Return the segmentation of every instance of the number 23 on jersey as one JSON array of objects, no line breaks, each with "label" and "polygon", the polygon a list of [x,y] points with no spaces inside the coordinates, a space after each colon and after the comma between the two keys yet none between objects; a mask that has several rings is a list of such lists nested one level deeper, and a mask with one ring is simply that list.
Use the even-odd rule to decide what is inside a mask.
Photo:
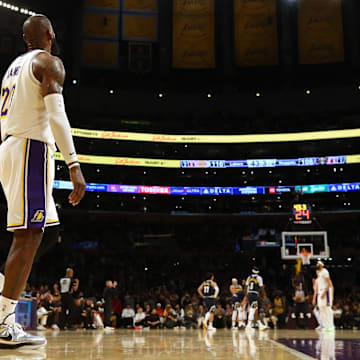
[{"label": "number 23 on jersey", "polygon": [[12,100],[15,92],[16,86],[14,85],[11,89],[7,87],[8,88],[2,88],[1,93],[1,119],[3,119],[6,117],[11,106]]}]

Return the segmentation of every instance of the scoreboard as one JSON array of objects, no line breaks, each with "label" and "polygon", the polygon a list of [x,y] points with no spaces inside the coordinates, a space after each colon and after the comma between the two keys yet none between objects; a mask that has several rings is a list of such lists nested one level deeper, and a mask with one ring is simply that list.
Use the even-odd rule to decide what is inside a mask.
[{"label": "scoreboard", "polygon": [[292,209],[292,219],[294,224],[310,224],[312,223],[312,219],[311,208],[308,203],[294,203]]}]

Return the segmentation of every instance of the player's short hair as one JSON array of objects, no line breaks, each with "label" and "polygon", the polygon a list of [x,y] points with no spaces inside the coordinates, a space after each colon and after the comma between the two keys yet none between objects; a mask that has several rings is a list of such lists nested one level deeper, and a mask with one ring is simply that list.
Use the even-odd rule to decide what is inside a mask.
[{"label": "player's short hair", "polygon": [[215,278],[215,275],[213,273],[209,272],[207,275],[207,279]]}]

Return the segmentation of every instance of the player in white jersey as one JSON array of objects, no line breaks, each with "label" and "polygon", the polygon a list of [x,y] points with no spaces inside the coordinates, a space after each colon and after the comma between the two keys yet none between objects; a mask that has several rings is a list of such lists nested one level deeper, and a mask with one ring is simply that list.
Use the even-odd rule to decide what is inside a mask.
[{"label": "player in white jersey", "polygon": [[71,133],[71,129],[66,115],[62,91],[65,75],[65,71],[61,60],[51,55],[51,49],[56,37],[50,22],[44,15],[36,15],[27,19],[24,24],[24,40],[29,51],[13,61],[6,73],[1,84],[1,101],[0,105],[1,117],[0,180],[7,200],[8,210],[8,230],[14,233],[12,245],[6,263],[4,288],[0,300],[0,347],[17,348],[21,346],[40,347],[46,344],[46,338],[33,336],[24,332],[19,324],[15,324],[15,310],[19,297],[25,286],[32,267],[34,256],[42,240],[44,228],[59,223],[52,192],[55,170],[54,161],[55,141],[69,168],[74,188],[68,199],[74,207],[80,202],[85,193],[86,186],[77,157]]},{"label": "player in white jersey", "polygon": [[[313,312],[316,319],[319,325],[318,326],[316,329],[317,330],[321,330],[325,327],[322,324],[319,311],[319,310],[317,303],[314,307]],[[318,285],[318,275],[319,271],[317,270],[316,269],[316,274],[317,278],[315,279],[313,279],[313,291],[314,295],[317,291]]]},{"label": "player in white jersey", "polygon": [[319,311],[320,324],[325,331],[332,331],[335,329],[334,324],[334,318],[333,314],[332,307],[334,292],[334,288],[328,270],[324,266],[323,262],[319,261],[316,266],[317,270],[318,277],[315,284],[314,291],[313,303],[314,307],[317,304]]}]

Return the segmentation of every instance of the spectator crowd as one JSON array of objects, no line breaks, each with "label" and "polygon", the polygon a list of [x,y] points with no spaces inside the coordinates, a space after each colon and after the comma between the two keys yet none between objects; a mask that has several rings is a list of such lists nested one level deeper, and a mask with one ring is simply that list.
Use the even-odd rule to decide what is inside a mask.
[{"label": "spectator crowd", "polygon": [[[46,284],[37,288],[28,286],[24,295],[30,297],[36,297],[38,301],[38,329],[96,329],[103,328],[110,330],[117,328],[138,329],[172,329],[176,328],[189,329],[201,328],[206,312],[201,300],[195,290],[191,292],[186,291],[182,294],[170,290],[164,285],[140,293],[122,292],[116,281],[106,281],[105,287],[102,298],[98,298],[86,296],[81,290],[78,279],[73,278],[73,271],[67,272],[67,276],[71,274],[69,292],[64,295],[61,291],[61,284],[65,279],[60,279],[60,287],[57,283],[50,289]],[[296,283],[292,293],[283,293],[278,289],[262,296],[259,303],[259,311],[260,317],[265,324],[272,328],[289,328],[292,319],[295,327],[302,328],[307,328],[306,316],[312,316],[311,294]],[[336,298],[333,307],[336,328],[352,329],[360,328],[360,289],[356,289],[346,297]],[[215,328],[230,328],[232,323],[232,309],[230,292],[224,287],[216,306],[214,324]],[[66,298],[66,306],[63,305]]]}]

